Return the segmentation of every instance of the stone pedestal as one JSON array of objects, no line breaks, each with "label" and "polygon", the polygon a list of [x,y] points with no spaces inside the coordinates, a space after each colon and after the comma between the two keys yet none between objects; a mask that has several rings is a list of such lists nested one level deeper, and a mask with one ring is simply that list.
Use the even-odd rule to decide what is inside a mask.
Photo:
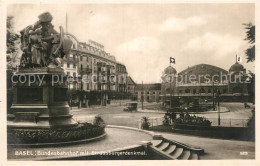
[{"label": "stone pedestal", "polygon": [[13,78],[14,92],[13,99],[13,103],[11,107],[11,114],[8,115],[8,128],[53,128],[74,127],[78,125],[78,123],[72,119],[72,116],[69,112],[69,108],[67,100],[67,84],[64,73],[63,69],[59,68],[46,68],[42,68],[22,69],[18,72],[14,74]]}]

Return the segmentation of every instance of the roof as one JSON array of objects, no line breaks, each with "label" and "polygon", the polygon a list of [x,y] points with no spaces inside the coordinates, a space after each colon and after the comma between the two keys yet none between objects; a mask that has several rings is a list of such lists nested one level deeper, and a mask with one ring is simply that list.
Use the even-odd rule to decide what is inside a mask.
[{"label": "roof", "polygon": [[244,69],[243,65],[242,65],[237,62],[231,66],[229,70],[232,71],[243,71]]},{"label": "roof", "polygon": [[137,84],[135,88],[135,90],[140,91],[142,90],[142,85],[143,87],[143,91],[148,91],[157,90],[161,90],[161,84],[160,83],[156,83],[154,84],[142,84],[144,85],[140,84]]},{"label": "roof", "polygon": [[136,85],[136,84],[130,76],[128,76],[126,81],[127,81],[128,86],[129,85],[133,84]]},{"label": "roof", "polygon": [[176,74],[177,73],[176,69],[171,66],[167,66],[169,67],[165,68],[163,74],[168,75],[172,74]]},{"label": "roof", "polygon": [[116,61],[116,64],[119,65],[126,66],[121,62]]},{"label": "roof", "polygon": [[215,71],[224,73],[228,73],[225,69],[219,68],[219,67],[207,64],[197,64],[199,65],[195,65],[191,67],[189,67],[186,69],[178,73],[180,75],[182,75],[189,72],[190,71],[192,71],[199,68],[209,68]]}]

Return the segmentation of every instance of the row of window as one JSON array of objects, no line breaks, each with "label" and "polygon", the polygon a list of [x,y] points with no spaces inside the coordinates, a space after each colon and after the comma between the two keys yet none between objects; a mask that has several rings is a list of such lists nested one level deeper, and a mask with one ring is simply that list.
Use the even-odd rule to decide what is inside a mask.
[{"label": "row of window", "polygon": [[[109,90],[116,90],[116,86],[114,85],[110,86],[102,85],[104,86],[100,85],[94,85],[94,90],[107,90],[109,87]],[[80,85],[78,83],[74,82],[75,83],[71,83],[69,84],[70,88],[76,89],[80,87]],[[90,90],[90,84],[85,84],[83,87],[84,90]]]},{"label": "row of window", "polygon": [[[101,72],[101,70],[104,71],[106,71],[106,68],[102,67],[102,69],[100,68],[98,68],[98,71]],[[80,67],[81,71],[83,69],[83,65],[81,63]],[[68,61],[67,66],[67,68],[70,68],[70,64]],[[73,68],[76,68],[76,63],[73,63]],[[110,69],[110,72],[112,73],[115,71],[112,69]],[[87,67],[88,70],[90,68],[88,64]],[[64,64],[62,64],[62,67],[64,67]],[[94,67],[95,69],[93,70],[96,70],[96,67]]]},{"label": "row of window", "polygon": [[126,71],[124,66],[117,66],[117,71],[120,71],[125,72]]},{"label": "row of window", "polygon": [[[146,94],[156,94],[155,90],[154,92],[146,92]],[[140,92],[141,94],[145,94],[145,92]],[[161,94],[161,92],[157,92],[160,94]],[[135,93],[138,94],[138,92]]]},{"label": "row of window", "polygon": [[[208,91],[206,92],[206,90],[204,89],[196,90],[198,89],[193,89],[192,92],[194,95],[196,93],[212,93],[212,89],[208,89]],[[215,92],[218,92],[219,90],[220,93],[227,93],[227,89],[223,89],[223,91],[222,92],[218,89],[215,89]],[[191,90],[189,89],[185,89],[184,93],[185,92],[186,93],[191,93]],[[180,93],[184,92],[181,90],[179,90],[179,94]]]},{"label": "row of window", "polygon": [[[126,71],[124,66],[118,66],[117,69],[117,71]],[[70,68],[70,64],[71,63],[67,62],[67,68]],[[73,56],[73,60],[76,60],[76,56],[74,54]],[[83,56],[80,56],[80,61],[83,61]],[[73,68],[76,68],[76,63],[73,63]],[[94,64],[98,63],[97,62],[97,61],[94,57]],[[89,62],[89,58],[87,55],[86,60],[88,62]],[[94,69],[96,72],[96,68],[94,65]],[[113,72],[116,71],[112,69],[111,71]],[[62,62],[62,67],[64,67],[64,65]],[[81,65],[81,70],[83,67],[81,63]],[[89,65],[86,67],[89,68]]]},{"label": "row of window", "polygon": [[[76,72],[73,72],[73,77],[76,77]],[[69,71],[68,73],[67,71],[67,75],[70,76],[71,76]]]},{"label": "row of window", "polygon": [[[207,92],[203,89],[197,90],[198,89],[193,89],[192,92],[194,94],[199,93],[212,93],[212,89],[208,89],[208,91]],[[219,92],[218,91],[221,93],[227,93],[227,89],[223,89],[223,91],[218,90],[220,89],[215,89],[215,92]],[[186,93],[191,93],[191,90],[189,89],[185,89],[184,93],[185,92]],[[156,92],[146,92],[146,94],[156,94]],[[180,95],[182,92],[183,94],[183,91],[181,90],[179,90]],[[145,94],[145,92],[140,92],[141,94]],[[138,92],[135,93],[138,94]],[[161,94],[161,92],[158,93]]]},{"label": "row of window", "polygon": [[[83,65],[81,63],[80,67],[81,71],[83,69]],[[90,69],[89,66],[90,65],[87,65],[87,69]]]},{"label": "row of window", "polygon": [[[147,97],[143,99],[146,99],[148,101],[152,100],[150,98],[150,96],[145,96]],[[161,97],[159,95],[158,100],[161,100]],[[140,100],[141,102],[141,97]]]},{"label": "row of window", "polygon": [[[77,60],[76,59],[76,55],[73,55],[73,61]],[[80,61],[83,61],[83,56],[80,56]],[[87,58],[86,60],[88,63],[89,59],[87,55],[86,59]],[[71,56],[70,55],[70,57],[71,57]]]},{"label": "row of window", "polygon": [[[87,55],[86,59],[87,63],[89,61],[89,57]],[[83,61],[83,56],[80,56],[80,61]]]},{"label": "row of window", "polygon": [[[68,61],[67,66],[67,68],[70,68],[70,63]],[[73,68],[76,68],[76,63],[73,63]],[[64,64],[62,62],[61,66],[64,67]]]}]

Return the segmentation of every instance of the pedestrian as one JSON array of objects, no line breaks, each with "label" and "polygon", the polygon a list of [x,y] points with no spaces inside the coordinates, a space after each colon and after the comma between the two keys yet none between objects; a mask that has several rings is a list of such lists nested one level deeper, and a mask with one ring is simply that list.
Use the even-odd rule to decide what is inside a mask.
[{"label": "pedestrian", "polygon": [[170,118],[171,122],[170,120],[171,124],[173,124],[176,118],[176,114],[177,113],[173,112],[170,114]]},{"label": "pedestrian", "polygon": [[184,118],[184,114],[183,111],[181,111],[180,116],[180,118]]}]

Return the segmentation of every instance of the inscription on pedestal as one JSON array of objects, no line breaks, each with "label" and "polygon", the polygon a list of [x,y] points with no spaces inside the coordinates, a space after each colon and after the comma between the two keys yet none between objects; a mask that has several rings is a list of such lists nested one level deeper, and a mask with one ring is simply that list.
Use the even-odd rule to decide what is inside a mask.
[{"label": "inscription on pedestal", "polygon": [[43,102],[43,88],[17,88],[17,102],[20,104],[42,104]]},{"label": "inscription on pedestal", "polygon": [[37,117],[39,113],[37,112],[17,112],[14,114],[15,116],[14,122],[16,123],[17,122],[28,122],[37,123]]}]

